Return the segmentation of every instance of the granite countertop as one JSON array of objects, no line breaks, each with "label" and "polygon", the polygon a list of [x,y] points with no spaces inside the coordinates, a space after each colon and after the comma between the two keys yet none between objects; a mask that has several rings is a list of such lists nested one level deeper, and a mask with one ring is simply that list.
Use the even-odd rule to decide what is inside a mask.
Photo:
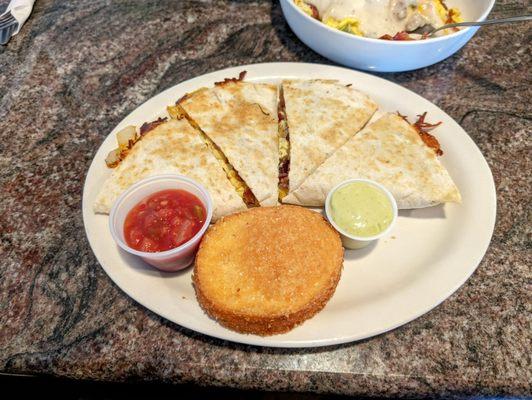
[{"label": "granite countertop", "polygon": [[[485,28],[459,53],[438,65],[410,73],[381,75],[430,99],[459,122],[481,149],[493,172],[498,196],[498,216],[492,243],[478,270],[454,295],[430,313],[399,329],[362,342],[317,349],[269,349],[233,344],[203,336],[166,321],[128,298],[105,274],[90,249],[84,231],[81,213],[82,186],[92,158],[108,132],[126,115],[153,95],[186,79],[221,68],[257,62],[284,61],[330,63],[304,46],[288,29],[277,1],[78,1],[37,0],[31,19],[7,46],[0,48],[0,372],[111,381],[138,380],[197,383],[232,387],[348,394],[400,396],[491,394],[531,395],[531,228],[531,143],[530,24]],[[498,1],[492,17],[529,12],[528,0]]]}]

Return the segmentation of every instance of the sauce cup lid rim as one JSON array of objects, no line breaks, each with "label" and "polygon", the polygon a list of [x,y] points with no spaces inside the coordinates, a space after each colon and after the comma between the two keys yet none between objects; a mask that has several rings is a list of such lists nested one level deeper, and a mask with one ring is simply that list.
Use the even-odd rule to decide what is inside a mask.
[{"label": "sauce cup lid rim", "polygon": [[[109,217],[109,226],[113,238],[119,247],[131,254],[144,258],[161,259],[172,256],[190,247],[195,241],[203,236],[211,221],[213,210],[213,204],[211,196],[204,186],[188,177],[177,174],[162,174],[149,177],[137,182],[129,187],[117,198],[112,207]],[[114,221],[118,210],[121,204],[126,197],[139,188],[148,183],[159,180],[167,180],[171,179],[188,183],[198,188],[201,193],[205,197],[206,201],[200,198],[200,200],[206,207],[207,211],[207,215],[203,225],[197,233],[191,238],[179,246],[162,252],[146,252],[134,249],[126,244],[119,236],[115,230]]]},{"label": "sauce cup lid rim", "polygon": [[[370,242],[384,236],[390,232],[395,224],[398,214],[397,204],[391,192],[383,185],[373,180],[361,178],[356,178],[350,179],[341,182],[332,188],[327,195],[325,205],[325,212],[331,225],[342,235],[350,239],[351,239],[363,242]],[[392,207],[393,217],[386,229],[376,235],[370,236],[358,236],[348,233],[337,224],[329,213],[330,211],[330,204],[333,193],[345,185],[356,182],[363,182],[371,185],[382,191],[387,197]]]}]

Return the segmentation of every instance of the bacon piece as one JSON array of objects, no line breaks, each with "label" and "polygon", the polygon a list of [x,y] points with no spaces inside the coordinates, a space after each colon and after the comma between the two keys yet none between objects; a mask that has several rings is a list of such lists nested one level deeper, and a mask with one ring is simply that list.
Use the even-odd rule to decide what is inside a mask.
[{"label": "bacon piece", "polygon": [[260,207],[260,205],[258,201],[248,186],[244,191],[243,196],[243,200],[247,207]]},{"label": "bacon piece", "polygon": [[424,112],[422,115],[418,115],[418,119],[414,124],[414,125],[418,130],[423,131],[429,131],[433,129],[442,124],[441,120],[439,123],[432,124],[424,121],[428,112]]},{"label": "bacon piece", "polygon": [[424,112],[424,113],[418,116],[418,120],[412,125],[418,132],[420,136],[426,145],[434,150],[437,155],[440,156],[444,154],[437,139],[432,135],[429,132],[443,123],[441,121],[437,123],[433,124],[424,121],[428,112]]},{"label": "bacon piece", "polygon": [[398,116],[400,116],[403,120],[409,124],[410,124],[410,123],[406,115],[401,114],[398,110],[397,112],[396,112]]},{"label": "bacon piece", "polygon": [[438,141],[434,136],[427,132],[423,131],[418,131],[419,134],[421,138],[427,146],[433,149],[438,156],[442,156],[443,152]]},{"label": "bacon piece", "polygon": [[[449,24],[457,22],[454,20],[455,14],[455,10],[453,9],[449,9],[448,12],[447,19],[445,22],[445,24]],[[458,27],[454,27],[452,28],[448,28],[450,29],[454,32],[459,31],[459,29]]]},{"label": "bacon piece", "polygon": [[449,9],[451,10],[448,10],[447,19],[445,22],[445,24],[449,24],[454,22],[454,15],[455,13],[453,9]]},{"label": "bacon piece", "polygon": [[290,166],[288,157],[284,157],[280,162],[279,167],[279,175],[278,173],[279,181],[279,185],[278,185],[280,188],[288,190],[289,186],[289,172]]},{"label": "bacon piece", "polygon": [[[418,119],[414,124],[411,124],[418,133],[425,144],[429,147],[433,149],[438,156],[443,155],[440,144],[436,137],[430,134],[429,132],[443,123],[441,121],[437,123],[433,124],[426,122],[425,119],[428,112],[424,112],[423,114],[417,115]],[[408,123],[410,124],[406,116],[401,114],[397,110],[397,115],[404,119]]]},{"label": "bacon piece", "polygon": [[393,36],[386,34],[380,37],[379,39],[385,40],[400,41],[406,41],[415,40],[405,31],[400,31],[402,32],[398,32]]},{"label": "bacon piece", "polygon": [[317,8],[313,5],[308,3],[307,4],[311,10],[312,14],[311,17],[317,20],[320,20],[319,16],[319,12]]},{"label": "bacon piece", "polygon": [[[289,154],[279,160],[278,171],[278,188],[284,190],[288,193],[289,185],[289,180],[290,158]],[[284,94],[281,86],[279,95],[278,108],[278,128],[281,134],[282,130],[286,135],[285,139],[289,142],[289,135],[288,126],[286,120],[286,112]],[[289,147],[287,151],[290,151]]]},{"label": "bacon piece", "polygon": [[[287,191],[288,191],[289,187],[289,180],[288,171],[285,173],[279,173],[279,188],[283,189]],[[288,168],[288,160],[286,160],[286,165]]]},{"label": "bacon piece", "polygon": [[289,159],[288,157],[284,157],[281,161],[280,165],[279,166],[279,176],[281,177],[288,176],[289,170]]}]

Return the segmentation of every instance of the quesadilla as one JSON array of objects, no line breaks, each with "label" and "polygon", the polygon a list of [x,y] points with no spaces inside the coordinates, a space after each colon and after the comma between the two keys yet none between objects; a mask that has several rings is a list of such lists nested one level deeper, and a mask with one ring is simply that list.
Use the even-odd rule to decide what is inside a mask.
[{"label": "quesadilla", "polygon": [[134,128],[132,139],[127,139],[128,145],[119,147],[118,152],[112,152],[107,162],[110,166],[115,166],[111,176],[106,180],[97,197],[93,207],[95,213],[109,213],[114,201],[131,185],[145,178],[156,175],[168,173],[173,173],[186,176],[205,186],[212,198],[214,207],[213,212],[213,221],[221,216],[246,209],[244,202],[234,189],[223,170],[219,162],[211,152],[193,127],[185,120],[173,120],[158,120],[153,123],[144,125],[140,132],[140,138],[136,137]]},{"label": "quesadilla", "polygon": [[362,130],[339,149],[312,174],[303,183],[297,190],[287,196],[283,201],[288,203],[311,206],[323,206],[328,192],[339,183],[348,179],[363,178],[376,181],[388,188],[395,198],[399,209],[422,208],[445,202],[461,202],[461,197],[459,191],[447,171],[437,158],[436,151],[425,143],[416,129],[397,114],[387,114]]},{"label": "quesadilla", "polygon": [[280,189],[280,198],[295,191],[303,182],[317,168],[337,149],[364,127],[367,122],[377,109],[377,104],[366,95],[356,90],[349,85],[341,84],[333,80],[289,80],[283,81],[280,96],[279,122],[280,147],[284,150],[279,167]]},{"label": "quesadilla", "polygon": [[277,205],[278,161],[277,114],[277,86],[269,84],[242,82],[243,74],[237,79],[227,79],[211,88],[203,88],[186,95],[176,103],[176,107],[169,107],[170,116],[179,117],[181,113],[192,123],[211,144],[211,150],[217,153],[218,159],[223,159],[227,167],[238,180],[237,189],[248,194],[243,198],[248,206],[264,206]]}]

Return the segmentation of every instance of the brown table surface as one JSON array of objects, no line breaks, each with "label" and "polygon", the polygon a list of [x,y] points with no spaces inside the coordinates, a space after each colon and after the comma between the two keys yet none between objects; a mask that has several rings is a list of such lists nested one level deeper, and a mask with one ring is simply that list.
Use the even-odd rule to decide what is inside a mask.
[{"label": "brown table surface", "polygon": [[[492,243],[478,270],[465,285],[435,310],[396,330],[362,342],[317,349],[271,349],[232,344],[198,334],[164,320],[127,297],[105,274],[87,244],[81,214],[81,196],[85,174],[100,143],[123,117],[152,96],[184,80],[219,68],[259,62],[280,61],[331,63],[304,46],[287,27],[277,1],[63,1],[39,0],[22,32],[0,49],[0,372],[111,381],[140,380],[195,383],[233,387],[369,395],[426,395],[531,394],[531,207],[531,74],[530,24],[483,28],[464,49],[442,63],[415,72],[380,75],[404,86],[434,102],[459,122],[481,149],[492,170],[497,187],[498,215]],[[498,1],[492,17],[531,12],[527,0]]]}]

